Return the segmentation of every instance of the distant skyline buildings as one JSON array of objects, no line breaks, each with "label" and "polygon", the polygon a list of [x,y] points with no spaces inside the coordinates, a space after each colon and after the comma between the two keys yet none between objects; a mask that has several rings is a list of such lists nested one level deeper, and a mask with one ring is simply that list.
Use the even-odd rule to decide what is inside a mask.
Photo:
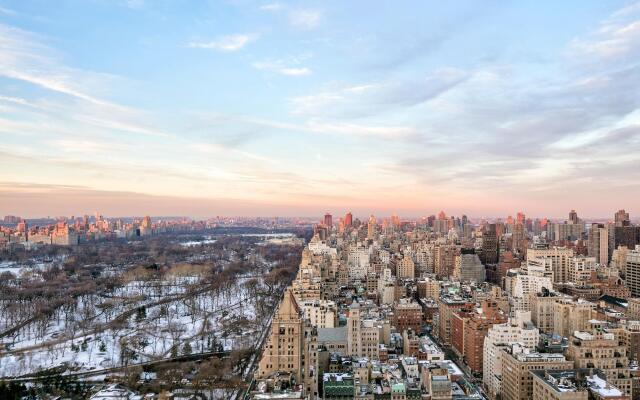
[{"label": "distant skyline buildings", "polygon": [[[352,227],[355,221],[367,224],[376,224],[380,221],[387,221],[395,227],[399,227],[402,221],[421,221],[435,227],[438,232],[445,233],[455,225],[464,225],[470,222],[478,223],[483,222],[494,223],[499,222],[503,224],[534,230],[534,226],[545,225],[552,222],[556,225],[582,225],[586,222],[597,223],[608,223],[612,226],[621,227],[626,227],[635,222],[640,221],[640,215],[635,217],[624,209],[619,209],[608,216],[579,218],[577,211],[573,209],[564,216],[556,217],[541,216],[525,217],[525,213],[521,211],[517,212],[515,218],[509,213],[492,216],[479,216],[453,213],[449,216],[443,209],[436,213],[426,211],[421,214],[413,214],[399,215],[395,212],[391,213],[376,213],[366,212],[355,214],[350,211],[344,214],[339,210],[322,214],[319,223],[327,227]],[[155,218],[191,218],[201,220],[206,220],[218,218],[302,218],[314,223],[318,221],[318,217],[311,214],[301,214],[297,215],[285,213],[280,215],[253,214],[228,214],[218,213],[214,215],[162,214],[143,212],[136,214],[114,214],[107,212],[102,213],[96,212],[93,218],[97,221],[102,219],[104,215],[110,218],[148,218],[148,214]],[[15,213],[4,213],[0,208],[0,223],[9,224],[17,224],[24,220],[48,219],[52,220],[77,219],[83,215],[86,220],[89,214],[81,212],[66,214],[27,215]],[[345,215],[336,220],[333,215]]]}]

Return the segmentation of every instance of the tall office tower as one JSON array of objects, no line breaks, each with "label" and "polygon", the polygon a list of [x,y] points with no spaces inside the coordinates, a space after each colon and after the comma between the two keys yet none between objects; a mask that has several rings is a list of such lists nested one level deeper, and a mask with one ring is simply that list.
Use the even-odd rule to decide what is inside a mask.
[{"label": "tall office tower", "polygon": [[467,215],[465,215],[463,214],[461,218],[461,222],[463,226],[465,226],[469,223]]},{"label": "tall office tower", "polygon": [[614,244],[614,250],[620,246],[625,246],[630,249],[634,249],[636,245],[640,244],[640,226],[632,225],[626,225],[622,226],[616,226],[613,228],[614,230],[613,240]]},{"label": "tall office tower", "polygon": [[516,218],[516,223],[519,223],[524,225],[525,223],[526,218],[524,213],[522,212],[518,212]]},{"label": "tall office tower", "polygon": [[576,211],[572,209],[569,214],[569,219],[568,217],[569,222],[573,224],[577,224],[579,221],[578,216]]},{"label": "tall office tower", "polygon": [[401,224],[400,219],[396,214],[393,214],[391,217],[391,221],[392,225],[396,230],[400,228]]},{"label": "tall office tower", "polygon": [[444,211],[440,211],[438,214],[438,220],[444,220],[446,219],[446,215]]},{"label": "tall office tower", "polygon": [[448,233],[449,229],[450,221],[447,219],[436,219],[433,223],[433,231],[439,233],[444,234]]},{"label": "tall office tower", "polygon": [[630,220],[629,213],[628,213],[623,209],[621,209],[616,212],[614,216],[615,225],[618,226],[626,226],[630,225]]},{"label": "tall office tower", "polygon": [[527,232],[532,232],[533,230],[533,221],[531,218],[527,218],[525,222],[525,228]]},{"label": "tall office tower", "polygon": [[330,228],[332,227],[333,223],[332,219],[332,215],[330,213],[326,213],[324,216],[324,225]]},{"label": "tall office tower", "polygon": [[640,246],[636,246],[635,250],[630,250],[626,252],[626,284],[630,291],[633,297],[640,297]]},{"label": "tall office tower", "polygon": [[264,379],[277,372],[284,372],[291,373],[295,378],[296,382],[302,382],[303,373],[302,369],[304,342],[304,322],[302,318],[302,311],[298,304],[292,291],[287,290],[272,321],[270,335],[264,347],[264,352],[260,361],[257,373],[257,378]]},{"label": "tall office tower", "polygon": [[367,231],[367,238],[370,239],[375,239],[377,221],[374,215],[371,215],[368,222]]},{"label": "tall office tower", "polygon": [[347,212],[344,219],[344,224],[345,228],[349,228],[352,227],[353,223],[353,217],[351,212]]},{"label": "tall office tower", "polygon": [[588,255],[595,258],[597,263],[603,265],[607,265],[609,260],[609,244],[608,242],[609,238],[608,229],[602,224],[592,223],[588,235]]},{"label": "tall office tower", "polygon": [[542,227],[541,220],[537,218],[533,221],[533,223],[532,230],[535,236],[536,235],[540,235],[542,232]]},{"label": "tall office tower", "polygon": [[427,217],[427,224],[429,227],[433,227],[434,225],[434,221],[436,220],[436,216],[434,215],[429,215],[431,216]]},{"label": "tall office tower", "polygon": [[482,254],[481,261],[485,264],[497,264],[499,258],[498,239],[495,224],[490,224],[485,226],[482,233]]},{"label": "tall office tower", "polygon": [[512,249],[518,252],[518,254],[523,255],[526,253],[527,244],[527,240],[526,233],[524,227],[524,223],[518,222],[513,226],[512,237]]}]

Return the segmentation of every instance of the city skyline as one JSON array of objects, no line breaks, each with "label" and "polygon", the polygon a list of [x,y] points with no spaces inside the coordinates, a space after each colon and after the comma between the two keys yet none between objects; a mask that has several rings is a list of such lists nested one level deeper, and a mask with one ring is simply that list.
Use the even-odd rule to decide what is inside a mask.
[{"label": "city skyline", "polygon": [[315,213],[307,214],[262,214],[258,213],[206,215],[202,216],[185,214],[154,214],[143,210],[137,213],[129,214],[117,214],[105,213],[100,210],[52,214],[30,215],[4,214],[5,224],[9,218],[13,224],[28,220],[81,220],[85,218],[96,220],[100,218],[113,219],[138,219],[150,217],[156,220],[177,219],[191,219],[195,221],[222,219],[244,219],[248,220],[278,218],[289,220],[301,220],[314,224],[320,223],[329,226],[337,226],[345,222],[347,217],[353,220],[359,220],[363,225],[373,216],[377,222],[385,221],[390,222],[398,221],[409,222],[418,222],[422,219],[441,219],[440,215],[444,215],[446,220],[452,219],[465,221],[480,222],[491,222],[511,223],[515,221],[520,222],[520,216],[524,216],[522,221],[532,222],[537,221],[562,222],[588,224],[598,222],[605,222],[612,223],[616,221],[619,213],[625,213],[630,221],[635,222],[640,220],[637,215],[632,214],[623,208],[613,212],[608,216],[583,216],[572,209],[563,216],[552,217],[545,215],[530,215],[521,210],[517,212],[506,212],[501,215],[472,215],[464,212],[458,213],[449,213],[444,210],[434,211],[426,211],[421,214],[410,214],[400,215],[396,212],[378,213],[372,213],[366,210],[348,209],[335,211],[327,210],[321,212],[317,209]]},{"label": "city skyline", "polygon": [[356,214],[419,216],[445,210],[447,214],[496,217],[523,211],[530,216],[564,218],[572,208],[583,218],[609,218],[621,207],[636,217],[640,211],[631,199],[640,198],[640,92],[632,89],[640,86],[640,2],[472,2],[448,4],[418,2],[401,6],[360,2],[201,2],[186,8],[174,2],[100,1],[66,1],[49,8],[38,2],[0,1],[0,208],[4,214],[36,217],[90,213],[97,209],[108,215],[185,215],[204,218],[217,215],[298,216],[351,210]]}]

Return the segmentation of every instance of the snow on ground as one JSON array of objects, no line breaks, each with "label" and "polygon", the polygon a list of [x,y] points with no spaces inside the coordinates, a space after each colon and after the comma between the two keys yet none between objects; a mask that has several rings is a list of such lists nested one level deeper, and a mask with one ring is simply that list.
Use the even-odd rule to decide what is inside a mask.
[{"label": "snow on ground", "polygon": [[13,261],[0,261],[0,274],[4,272],[11,272],[17,276],[19,276],[24,272],[31,270],[43,270],[57,262],[63,261],[65,257],[59,257],[58,259],[42,260],[35,260],[31,262],[27,263],[20,263]]},{"label": "snow on ground", "polygon": [[0,274],[4,272],[10,272],[16,275],[17,276],[19,276],[21,271],[24,267],[25,266],[20,265],[15,262],[6,261],[2,261],[1,263],[0,261]]},{"label": "snow on ground", "polygon": [[[116,367],[128,360],[129,364],[136,364],[156,359],[191,353],[250,347],[257,340],[260,328],[249,322],[247,326],[238,327],[238,322],[244,318],[254,320],[257,299],[248,292],[244,284],[245,279],[239,278],[229,290],[209,291],[183,298],[176,298],[199,282],[199,276],[179,276],[164,280],[140,281],[134,280],[116,290],[107,297],[94,295],[78,298],[74,312],[59,312],[49,321],[44,330],[31,324],[23,329],[15,337],[2,339],[15,353],[0,356],[0,376],[17,376],[62,365],[81,371]],[[124,311],[134,310],[121,326],[106,324]],[[176,299],[158,305],[160,299]]]}]

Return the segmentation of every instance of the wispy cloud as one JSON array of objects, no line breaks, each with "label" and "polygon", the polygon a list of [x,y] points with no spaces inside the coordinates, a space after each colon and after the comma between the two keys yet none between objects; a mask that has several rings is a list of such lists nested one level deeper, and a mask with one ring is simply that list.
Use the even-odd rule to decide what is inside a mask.
[{"label": "wispy cloud", "polygon": [[312,69],[306,67],[300,66],[289,65],[283,60],[264,60],[266,61],[255,62],[251,65],[256,69],[270,71],[289,76],[304,76],[312,74]]},{"label": "wispy cloud", "polygon": [[90,102],[103,105],[112,104],[107,101],[89,93],[85,90],[86,86],[92,85],[97,80],[108,80],[114,77],[105,74],[87,73],[83,71],[62,66],[55,61],[55,52],[40,42],[39,37],[23,30],[5,25],[0,24],[0,75],[13,79],[24,81],[43,88]]},{"label": "wispy cloud", "polygon": [[260,10],[264,11],[268,11],[272,12],[281,10],[285,7],[282,3],[276,2],[272,2],[274,3],[268,3],[261,6],[260,5]]},{"label": "wispy cloud", "polygon": [[310,121],[307,125],[308,129],[316,133],[360,136],[367,137],[377,137],[385,139],[410,139],[417,137],[417,132],[415,128],[404,126],[372,125],[366,125],[347,123],[331,123]]},{"label": "wispy cloud", "polygon": [[640,53],[640,2],[635,2],[615,12],[603,21],[595,31],[589,36],[585,38],[576,38],[571,44],[570,48],[572,56],[606,59],[613,60],[628,57],[637,57]]},{"label": "wispy cloud", "polygon": [[17,12],[11,9],[1,6],[0,7],[0,14],[4,14],[6,15],[13,16],[17,15]]},{"label": "wispy cloud", "polygon": [[322,20],[322,12],[318,10],[306,9],[299,9],[295,10],[291,10],[288,16],[290,24],[294,27],[300,29],[307,30],[311,30],[317,28],[320,24]]},{"label": "wispy cloud", "polygon": [[296,114],[307,116],[311,118],[342,117],[360,117],[388,112],[401,107],[412,107],[432,100],[461,84],[469,77],[469,73],[460,69],[446,68],[434,72],[426,76],[419,77],[412,80],[405,78],[401,80],[397,79],[353,85],[348,85],[310,95],[296,97],[291,99],[292,111]]},{"label": "wispy cloud", "polygon": [[135,9],[139,9],[143,8],[145,4],[145,0],[125,0],[125,4],[128,8]]},{"label": "wispy cloud", "polygon": [[66,152],[75,152],[79,153],[96,152],[103,152],[112,151],[123,148],[122,146],[111,143],[100,142],[92,140],[88,140],[79,138],[65,138],[61,139],[56,139],[48,141],[47,144],[58,150]]},{"label": "wispy cloud", "polygon": [[[138,110],[107,99],[103,96],[112,87],[121,82],[121,78],[108,74],[68,67],[60,61],[59,54],[44,43],[45,38],[20,29],[0,24],[0,76],[28,83],[50,92],[65,95],[76,102],[42,101],[37,103],[16,97],[2,96],[0,100],[49,112],[51,118],[57,119],[63,116],[96,126],[117,131],[122,131],[150,136],[169,137],[169,134],[144,123],[148,118]],[[53,125],[47,129],[56,130]]]},{"label": "wispy cloud", "polygon": [[238,51],[253,41],[257,40],[258,35],[254,34],[234,34],[230,35],[222,36],[210,41],[200,42],[191,42],[187,45],[192,48],[211,49],[219,51],[228,52]]}]

